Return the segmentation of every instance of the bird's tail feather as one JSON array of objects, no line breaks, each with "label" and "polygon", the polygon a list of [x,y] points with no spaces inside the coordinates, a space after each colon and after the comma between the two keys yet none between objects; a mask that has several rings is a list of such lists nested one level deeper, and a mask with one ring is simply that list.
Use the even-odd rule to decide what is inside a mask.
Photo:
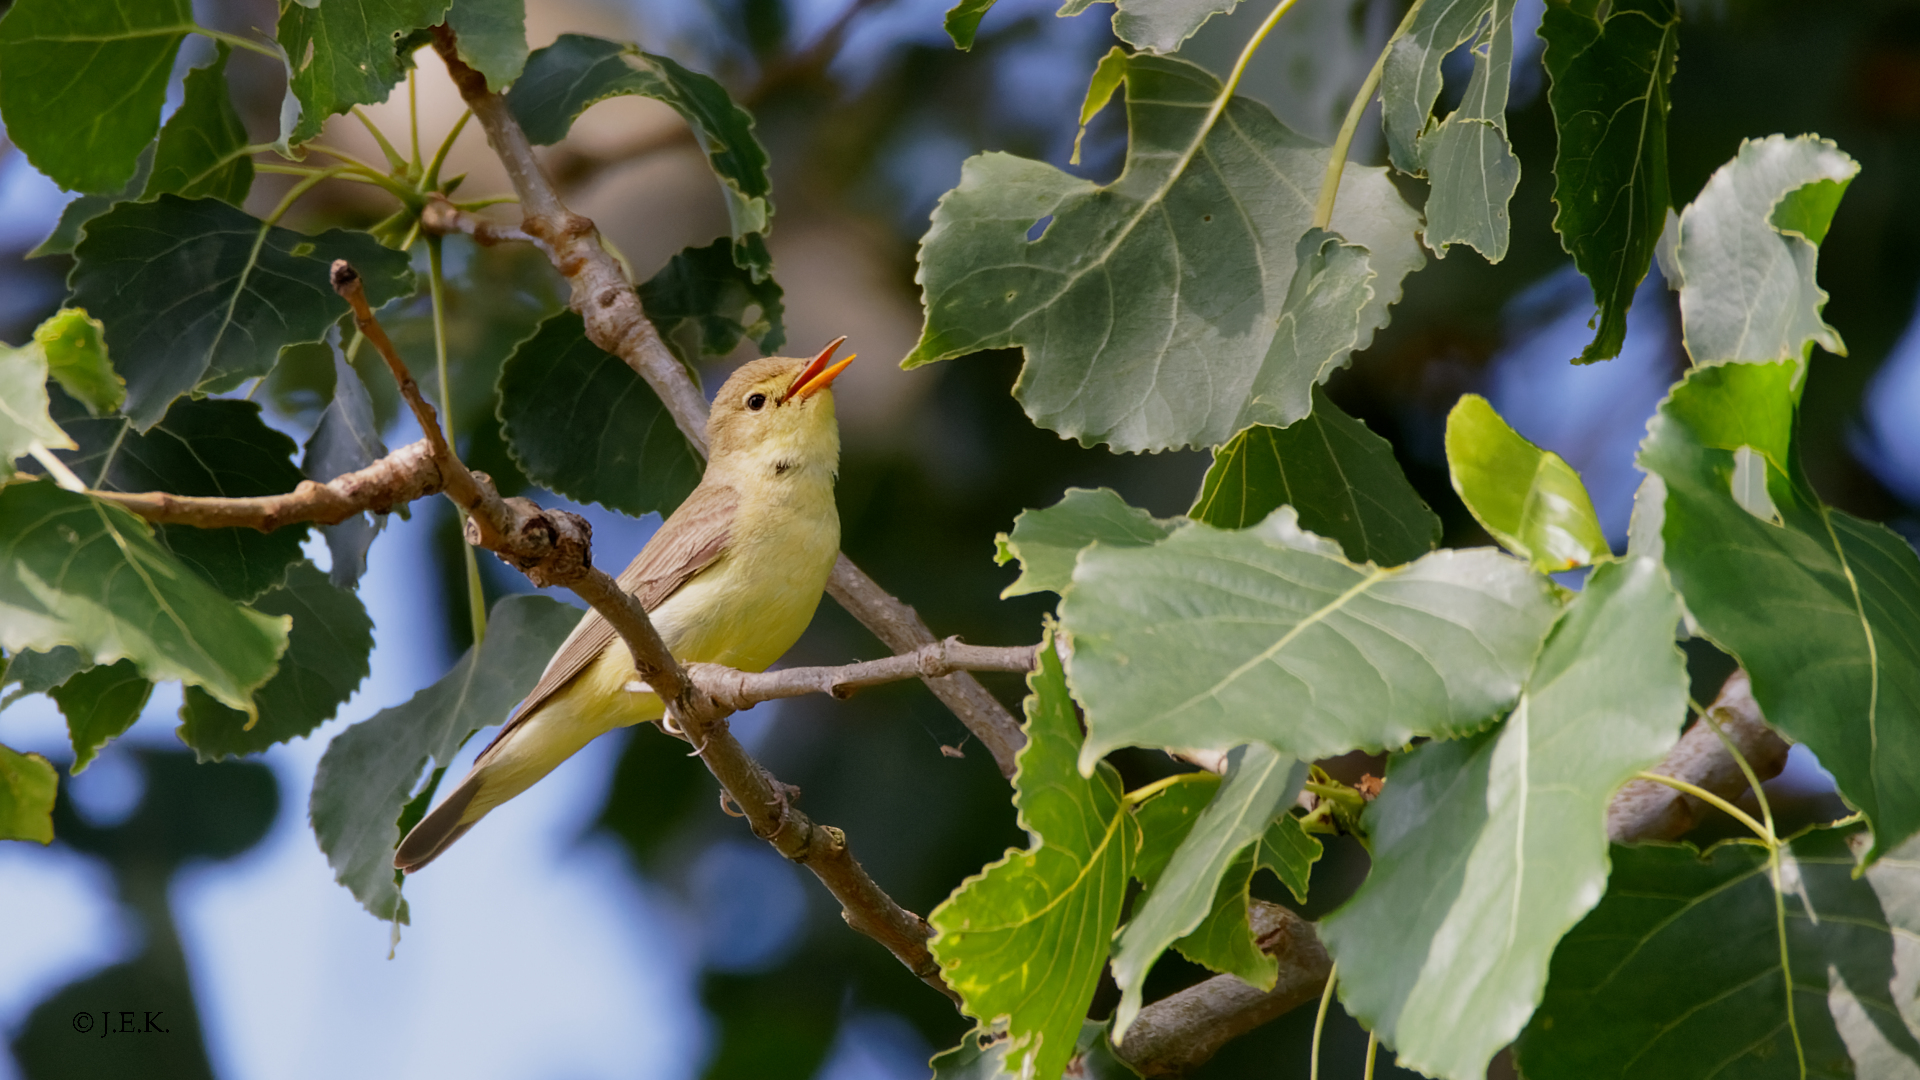
[{"label": "bird's tail feather", "polygon": [[451,794],[421,820],[401,842],[395,853],[393,866],[408,873],[419,871],[465,833],[477,821],[462,821],[463,816],[482,786],[481,770],[475,768]]}]

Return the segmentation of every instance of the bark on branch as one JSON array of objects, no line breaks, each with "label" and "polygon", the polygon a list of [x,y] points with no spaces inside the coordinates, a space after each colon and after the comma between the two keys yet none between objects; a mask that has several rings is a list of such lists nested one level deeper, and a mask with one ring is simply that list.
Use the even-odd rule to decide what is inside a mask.
[{"label": "bark on branch", "polygon": [[[451,31],[443,26],[435,28],[435,45],[455,83],[507,171],[523,214],[522,230],[538,242],[571,287],[571,306],[582,315],[588,337],[602,349],[622,359],[648,382],[691,443],[704,455],[707,402],[642,310],[637,293],[616,260],[601,245],[593,222],[568,210],[541,169],[528,139],[501,96],[488,90],[484,78],[459,59]],[[911,608],[886,593],[842,555],[827,586],[831,595],[897,653],[920,649],[937,641]],[[1003,774],[1011,777],[1024,736],[1015,717],[971,676],[963,672],[926,680],[928,686],[989,750]]]},{"label": "bark on branch", "polygon": [[323,484],[304,480],[290,493],[256,497],[191,497],[159,492],[129,493],[92,490],[88,494],[120,505],[149,521],[159,524],[184,524],[203,528],[246,527],[268,532],[292,523],[312,521],[331,526],[362,512],[387,513],[410,502],[439,493],[445,486],[430,442],[424,439],[397,449],[367,467],[341,475]]}]

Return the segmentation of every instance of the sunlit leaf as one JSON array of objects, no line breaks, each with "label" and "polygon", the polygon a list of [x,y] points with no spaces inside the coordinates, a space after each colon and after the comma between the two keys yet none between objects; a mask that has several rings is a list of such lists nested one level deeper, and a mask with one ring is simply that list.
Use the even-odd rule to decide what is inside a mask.
[{"label": "sunlit leaf", "polygon": [[668,58],[645,53],[632,46],[583,35],[563,34],[550,46],[534,51],[506,99],[533,144],[548,145],[564,139],[576,117],[589,106],[613,96],[636,95],[652,98],[672,107],[688,124],[720,183],[731,221],[735,262],[762,281],[772,270],[764,239],[773,215],[767,156],[754,134],[752,115],[735,103],[719,83]]},{"label": "sunlit leaf", "polygon": [[127,396],[125,382],[114,370],[108,358],[103,324],[79,308],[64,308],[34,330],[34,339],[45,355],[49,374],[58,382],[68,395],[81,402],[94,417],[117,412]]},{"label": "sunlit leaf", "polygon": [[1059,662],[1049,642],[1040,649],[1040,669],[1030,676],[1025,729],[1028,738],[1013,782],[1020,823],[1030,834],[1029,850],[1013,850],[968,880],[928,916],[937,934],[928,944],[950,986],[961,995],[964,1012],[990,1027],[1004,1023],[1009,1040],[1005,1052],[1018,1075],[1055,1080],[1069,1062],[1106,960],[1108,940],[1119,918],[1140,833],[1121,800],[1122,782],[1112,767],[1100,762],[1089,781],[1075,769],[1080,747],[1079,726]]},{"label": "sunlit leaf", "polygon": [[13,461],[27,454],[36,444],[44,448],[71,448],[74,444],[50,415],[47,387],[48,367],[44,352],[37,342],[16,349],[0,342],[0,483],[14,474]]},{"label": "sunlit leaf", "polygon": [[454,33],[457,52],[461,60],[486,76],[488,89],[498,92],[519,77],[528,59],[528,48],[525,31],[525,0],[453,0],[446,16],[447,25]]},{"label": "sunlit leaf", "polygon": [[1341,999],[1347,1010],[1395,1050],[1401,1062],[1430,1076],[1482,1080],[1492,1056],[1513,1039],[1540,998],[1557,941],[1599,900],[1607,879],[1606,804],[1616,788],[1671,748],[1685,715],[1688,684],[1684,659],[1673,640],[1680,608],[1659,563],[1640,559],[1597,568],[1551,634],[1511,716],[1499,728],[1463,741],[1429,743],[1392,762],[1381,794],[1367,810],[1373,869],[1352,900],[1320,923],[1321,935],[1338,964]]},{"label": "sunlit leaf", "polygon": [[1577,473],[1558,455],[1538,448],[1514,431],[1483,397],[1464,394],[1448,416],[1445,443],[1452,484],[1475,517],[1499,543],[1544,571],[1553,572],[1585,565],[1612,554],[1584,484]]},{"label": "sunlit leaf", "polygon": [[1354,750],[1400,747],[1419,735],[1458,737],[1480,729],[1515,703],[1536,651],[1558,611],[1548,581],[1518,561],[1490,549],[1440,550],[1399,568],[1354,565],[1330,541],[1299,530],[1292,508],[1282,508],[1260,526],[1229,533],[1198,523],[1180,528],[1155,547],[1094,547],[1081,554],[1060,612],[1073,646],[1070,669],[1075,693],[1088,709],[1084,767],[1116,747],[1131,745],[1223,750],[1257,740],[1306,761]]},{"label": "sunlit leaf", "polygon": [[67,722],[74,758],[69,774],[81,773],[105,744],[121,735],[139,718],[153,687],[131,660],[122,660],[110,665],[98,665],[73,675],[47,692],[59,707]]},{"label": "sunlit leaf", "polygon": [[[1884,527],[1823,506],[1804,475],[1793,440],[1797,409],[1797,360],[1774,364],[1732,364],[1694,369],[1661,406],[1640,453],[1640,466],[1664,479],[1663,555],[1690,613],[1708,638],[1742,663],[1767,722],[1814,752],[1848,802],[1866,814],[1873,830],[1875,856],[1920,831],[1920,560],[1906,541]],[[1742,446],[1765,459],[1765,488],[1782,524],[1760,519],[1737,501],[1731,486]]]},{"label": "sunlit leaf", "polygon": [[1288,426],[1304,418],[1312,407],[1312,392],[1348,361],[1351,353],[1372,330],[1365,324],[1376,275],[1366,249],[1320,229],[1309,229],[1297,244],[1295,270],[1281,306],[1276,329],[1251,388],[1249,399],[1236,423]]},{"label": "sunlit leaf", "polygon": [[66,189],[101,194],[118,191],[134,176],[137,159],[159,130],[168,79],[178,48],[195,23],[189,0],[143,0],[137,3],[79,2],[75,0],[16,0],[0,19],[0,114],[9,140],[26,154],[33,166]]},{"label": "sunlit leaf", "polygon": [[[1113,976],[1123,995],[1114,1017],[1115,1032],[1123,1035],[1140,1011],[1145,977],[1158,957],[1177,940],[1195,930],[1215,909],[1215,896],[1229,867],[1244,851],[1246,867],[1238,877],[1237,890],[1243,925],[1247,882],[1254,862],[1250,849],[1299,790],[1307,767],[1261,744],[1234,749],[1225,779],[1146,893],[1116,941],[1112,961]],[[1250,933],[1243,935],[1245,949],[1265,962],[1249,981],[1270,988],[1278,966],[1253,947]]]},{"label": "sunlit leaf", "polygon": [[[1037,162],[998,153],[979,155],[964,164],[960,184],[942,198],[919,252],[927,322],[907,367],[988,349],[1024,346],[1027,361],[1014,392],[1034,422],[1067,436],[1128,451],[1222,444],[1250,421],[1275,422],[1275,416],[1245,417],[1297,275],[1296,247],[1308,229],[1327,164],[1327,149],[1281,126],[1264,107],[1243,98],[1221,101],[1222,84],[1205,70],[1177,59],[1135,55],[1127,60],[1128,165],[1118,180],[1105,188]],[[1342,267],[1364,253],[1371,296],[1358,308],[1332,305],[1341,333],[1305,324],[1311,294],[1300,295],[1292,338],[1315,343],[1344,340],[1344,327],[1354,327],[1351,349],[1365,349],[1400,293],[1400,280],[1425,259],[1415,236],[1418,219],[1379,169],[1346,167],[1331,227],[1345,242],[1312,249]],[[1330,355],[1303,360],[1283,383],[1262,385],[1264,398],[1304,413],[1312,381],[1344,363],[1347,355],[1336,343]]]},{"label": "sunlit leaf", "polygon": [[306,735],[333,716],[369,673],[373,623],[356,595],[336,587],[313,564],[302,562],[293,567],[283,584],[263,594],[252,605],[256,611],[292,619],[287,649],[273,678],[254,693],[260,719],[248,730],[246,714],[226,708],[195,687],[185,689],[179,736],[204,761],[259,752],[275,744]]},{"label": "sunlit leaf", "polygon": [[[122,415],[94,418],[62,393],[54,399],[54,414],[79,447],[57,455],[93,489],[129,492],[161,491],[188,496],[249,497],[291,492],[303,478],[291,460],[293,440],[264,424],[259,404],[237,400],[189,399],[177,400],[162,421],[143,433]],[[155,526],[155,539],[230,598],[246,602],[279,583],[299,555],[306,524],[296,523],[265,533],[249,528],[204,529],[188,525]]]},{"label": "sunlit leaf", "polygon": [[282,346],[316,340],[349,308],[328,284],[331,261],[344,257],[357,268],[374,307],[413,291],[407,254],[382,247],[367,234],[336,229],[311,237],[267,224],[217,199],[186,200],[168,193],[151,202],[123,203],[88,223],[70,280],[74,303],[105,323],[107,342],[128,387],[127,412],[143,430],[159,420],[176,397],[187,392],[224,390],[271,369]]},{"label": "sunlit leaf", "polygon": [[158,543],[145,523],[120,508],[39,480],[0,487],[0,649],[45,651],[66,644],[100,665],[130,657],[152,681],[177,680],[202,687],[229,707],[250,708],[252,691],[272,674],[286,642],[287,622],[231,603]]},{"label": "sunlit leaf", "polygon": [[308,816],[336,877],[376,918],[407,922],[406,906],[394,881],[393,853],[401,838],[397,821],[428,763],[445,768],[470,732],[505,721],[508,711],[532,689],[548,659],[580,619],[579,611],[545,597],[522,595],[501,599],[490,612],[484,645],[468,651],[446,675],[399,706],[388,708],[342,732],[331,741],[316,772]]},{"label": "sunlit leaf", "polygon": [[1351,561],[1394,565],[1407,562],[1431,550],[1440,538],[1441,521],[1417,494],[1395,459],[1392,445],[1336,406],[1316,388],[1310,415],[1282,429],[1263,425],[1247,428],[1217,450],[1189,517],[1223,529],[1239,529],[1259,523],[1281,505],[1293,505],[1304,529],[1338,541]]},{"label": "sunlit leaf", "polygon": [[328,0],[310,7],[303,3],[284,3],[276,34],[290,64],[289,91],[301,106],[300,117],[291,134],[291,142],[303,142],[318,134],[327,117],[359,105],[385,101],[412,61],[398,54],[397,45],[410,31],[440,23],[447,12],[450,0]]},{"label": "sunlit leaf", "polygon": [[1676,256],[1683,284],[1680,293],[1683,336],[1694,364],[1740,361],[1801,360],[1810,341],[1835,354],[1846,355],[1839,333],[1821,319],[1827,296],[1815,280],[1818,249],[1841,197],[1860,165],[1828,140],[1807,136],[1789,139],[1779,135],[1743,142],[1736,157],[1713,174],[1699,195],[1681,214]]},{"label": "sunlit leaf", "polygon": [[1554,226],[1576,265],[1591,282],[1598,310],[1596,336],[1577,359],[1583,363],[1616,357],[1625,341],[1627,311],[1659,241],[1671,201],[1667,157],[1667,116],[1670,106],[1669,87],[1676,64],[1680,16],[1673,0],[1618,0],[1610,5],[1604,24],[1599,19],[1599,0],[1553,0],[1548,6],[1539,33],[1546,43],[1544,62],[1551,79],[1549,98],[1558,132],[1554,198],[1557,209]]},{"label": "sunlit leaf", "polygon": [[1154,518],[1145,511],[1127,505],[1118,494],[1109,489],[1069,488],[1059,503],[1044,509],[1027,509],[1016,517],[1012,530],[996,537],[998,564],[1019,561],[1022,574],[1001,593],[1002,598],[1044,591],[1064,593],[1071,583],[1074,561],[1081,549],[1096,541],[1112,546],[1149,546],[1164,538],[1175,525],[1175,520]]},{"label": "sunlit leaf", "polygon": [[41,755],[33,753],[19,753],[0,743],[0,840],[27,840],[49,845],[53,838],[52,812],[57,791],[57,775],[52,765]]},{"label": "sunlit leaf", "polygon": [[190,71],[185,79],[184,101],[162,128],[151,174],[141,197],[149,199],[167,191],[188,198],[213,197],[238,206],[246,199],[255,171],[246,150],[249,143],[246,128],[229,99],[226,70],[230,47],[221,42],[212,64]]},{"label": "sunlit leaf", "polygon": [[[1786,894],[1776,899],[1764,847],[1721,843],[1702,856],[1685,846],[1614,847],[1607,895],[1555,951],[1545,997],[1517,1046],[1518,1063],[1529,1080],[1595,1080],[1656,1076],[1668,1080],[1828,1078],[1890,1080],[1902,1074],[1850,1060],[1849,1044],[1873,1043],[1905,1072],[1920,1063],[1913,995],[1916,934],[1920,936],[1920,860],[1910,846],[1888,854],[1856,880],[1854,854],[1864,839],[1858,828],[1811,832],[1796,839],[1785,857]],[[1784,907],[1784,932],[1776,902]]]},{"label": "sunlit leaf", "polygon": [[653,511],[669,514],[699,482],[705,466],[651,388],[629,365],[590,342],[580,315],[567,309],[547,319],[505,362],[499,379],[499,415],[509,451],[531,480],[579,502],[596,502],[634,516]]}]

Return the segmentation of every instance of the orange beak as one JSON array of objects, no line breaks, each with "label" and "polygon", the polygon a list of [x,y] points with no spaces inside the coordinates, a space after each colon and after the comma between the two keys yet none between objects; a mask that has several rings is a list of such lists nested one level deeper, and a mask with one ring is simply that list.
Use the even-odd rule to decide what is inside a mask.
[{"label": "orange beak", "polygon": [[795,379],[782,399],[782,403],[789,400],[802,400],[830,385],[839,374],[855,359],[857,354],[851,354],[838,362],[828,366],[835,351],[845,342],[846,338],[842,336],[827,345],[802,371]]}]

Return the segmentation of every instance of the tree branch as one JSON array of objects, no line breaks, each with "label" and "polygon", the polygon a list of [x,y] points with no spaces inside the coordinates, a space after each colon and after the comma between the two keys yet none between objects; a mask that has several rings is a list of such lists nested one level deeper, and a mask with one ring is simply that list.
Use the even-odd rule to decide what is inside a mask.
[{"label": "tree branch", "polygon": [[[1662,784],[1637,779],[1624,786],[1610,801],[1607,816],[1609,839],[1616,843],[1676,839],[1695,827],[1706,809],[1703,801]],[[1785,766],[1788,744],[1768,727],[1752,694],[1750,680],[1745,670],[1737,670],[1728,678],[1708,711],[1763,782],[1778,775]],[[1661,763],[1648,771],[1680,779],[1730,800],[1737,800],[1750,786],[1738,764],[1709,724],[1699,721],[1683,736]]]},{"label": "tree branch", "polygon": [[843,699],[862,688],[915,677],[938,678],[960,671],[992,671],[1025,673],[1034,670],[1037,646],[992,647],[967,645],[950,637],[909,653],[836,667],[807,667],[752,673],[716,664],[692,664],[686,669],[693,682],[716,706],[731,711],[742,711],[764,701],[821,693]]},{"label": "tree branch", "polygon": [[[455,83],[507,171],[523,211],[523,231],[540,241],[556,268],[571,283],[571,306],[582,315],[590,341],[626,362],[652,387],[692,445],[704,455],[707,402],[680,362],[666,348],[618,263],[601,245],[592,221],[568,210],[540,168],[531,145],[501,95],[489,91],[484,78],[459,59],[451,30],[435,27],[435,45]],[[911,608],[889,595],[842,555],[836,565],[827,592],[897,653],[923,648],[937,640]],[[1025,740],[1015,717],[969,674],[958,673],[925,682],[991,752],[1005,777],[1014,774],[1015,755]]]},{"label": "tree branch", "polygon": [[444,485],[430,441],[424,439],[395,450],[366,467],[321,483],[302,481],[291,493],[257,497],[192,497],[160,492],[128,493],[93,490],[88,494],[118,504],[148,521],[163,524],[184,524],[203,528],[246,527],[268,532],[289,524],[310,521],[331,526],[362,512],[385,513],[407,503],[442,492]]},{"label": "tree branch", "polygon": [[431,234],[444,236],[454,233],[463,233],[483,246],[493,246],[505,242],[526,242],[545,247],[541,241],[518,227],[492,222],[454,206],[445,196],[436,193],[430,196],[420,215],[420,228]]}]

